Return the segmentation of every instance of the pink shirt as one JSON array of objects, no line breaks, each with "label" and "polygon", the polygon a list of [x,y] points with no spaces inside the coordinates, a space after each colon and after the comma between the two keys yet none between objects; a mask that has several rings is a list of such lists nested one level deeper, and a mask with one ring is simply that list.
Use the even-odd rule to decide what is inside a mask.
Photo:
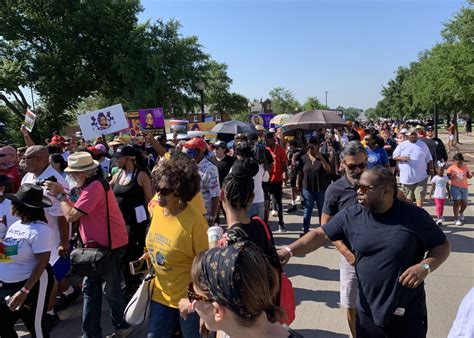
[{"label": "pink shirt", "polygon": [[[80,234],[84,243],[92,240],[98,243],[99,247],[108,248],[107,219],[105,191],[100,181],[94,181],[83,189],[79,198],[74,205],[75,208],[85,214],[80,219]],[[112,249],[118,248],[128,244],[128,236],[124,219],[120,210],[112,189],[108,190],[108,202],[110,223],[112,243]]]}]

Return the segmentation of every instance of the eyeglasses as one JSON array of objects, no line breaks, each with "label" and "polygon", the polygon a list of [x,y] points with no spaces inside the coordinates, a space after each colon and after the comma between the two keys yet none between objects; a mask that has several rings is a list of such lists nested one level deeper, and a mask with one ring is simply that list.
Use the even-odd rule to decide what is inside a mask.
[{"label": "eyeglasses", "polygon": [[356,184],[355,187],[356,190],[358,190],[360,189],[362,193],[366,193],[366,192],[374,190],[376,188],[383,187],[385,186],[368,185]]},{"label": "eyeglasses", "polygon": [[194,301],[200,301],[213,302],[214,300],[206,298],[203,296],[197,294],[194,290],[193,283],[189,283],[187,291],[189,301],[192,303]]},{"label": "eyeglasses", "polygon": [[167,196],[174,192],[174,189],[168,188],[164,188],[156,187],[155,189],[157,194],[158,193],[161,196]]},{"label": "eyeglasses", "polygon": [[363,162],[359,164],[345,164],[349,170],[353,171],[357,169],[358,168],[362,170],[366,168],[367,166],[367,162]]}]

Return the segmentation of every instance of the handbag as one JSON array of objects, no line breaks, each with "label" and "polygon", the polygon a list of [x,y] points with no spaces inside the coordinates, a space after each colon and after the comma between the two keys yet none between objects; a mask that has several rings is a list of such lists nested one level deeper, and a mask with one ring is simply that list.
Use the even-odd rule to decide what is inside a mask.
[{"label": "handbag", "polygon": [[154,274],[150,273],[145,278],[127,305],[124,312],[124,318],[127,323],[131,325],[138,326],[144,324],[148,320],[150,312],[151,302],[154,284]]},{"label": "handbag", "polygon": [[[280,319],[280,323],[290,325],[295,319],[296,315],[295,313],[296,309],[296,305],[293,287],[291,281],[282,270],[281,268],[280,273],[280,289],[279,294],[278,305],[284,310],[286,314],[286,318]],[[268,226],[259,216],[255,216],[251,219],[257,220],[264,228],[267,235],[267,238],[274,248],[274,243],[270,234],[270,229],[269,231]]]},{"label": "handbag", "polygon": [[107,222],[108,244],[108,248],[99,248],[87,247],[87,245],[96,242],[92,240],[84,243],[84,247],[75,249],[71,252],[70,256],[72,269],[73,274],[80,276],[94,277],[107,274],[111,266],[112,244],[110,224],[110,218],[108,204],[108,191],[110,187],[108,183],[100,181],[105,189],[106,203]]}]

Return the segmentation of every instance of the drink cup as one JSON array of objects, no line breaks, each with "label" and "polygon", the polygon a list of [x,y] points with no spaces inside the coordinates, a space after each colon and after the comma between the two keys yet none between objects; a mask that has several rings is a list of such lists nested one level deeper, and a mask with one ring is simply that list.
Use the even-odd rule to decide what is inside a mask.
[{"label": "drink cup", "polygon": [[208,236],[209,244],[210,248],[211,248],[216,246],[218,240],[222,237],[223,233],[223,229],[219,226],[217,225],[213,225],[215,226],[210,227],[207,232]]}]

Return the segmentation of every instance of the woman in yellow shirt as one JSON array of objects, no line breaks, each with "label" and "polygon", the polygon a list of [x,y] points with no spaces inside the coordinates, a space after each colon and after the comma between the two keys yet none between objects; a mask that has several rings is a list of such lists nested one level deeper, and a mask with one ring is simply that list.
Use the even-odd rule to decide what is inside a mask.
[{"label": "woman in yellow shirt", "polygon": [[207,223],[203,215],[198,213],[189,203],[198,192],[200,187],[200,178],[197,165],[191,158],[183,153],[173,154],[168,160],[161,160],[152,173],[152,182],[154,189],[157,193],[150,203],[151,224],[146,239],[146,245],[149,257],[155,270],[155,281],[152,299],[149,326],[148,337],[171,337],[179,320],[183,337],[199,337],[199,318],[195,313],[187,316],[186,320],[180,317],[178,306],[179,299],[186,297],[187,287],[190,281],[190,273],[193,260],[197,254],[208,249]]}]

